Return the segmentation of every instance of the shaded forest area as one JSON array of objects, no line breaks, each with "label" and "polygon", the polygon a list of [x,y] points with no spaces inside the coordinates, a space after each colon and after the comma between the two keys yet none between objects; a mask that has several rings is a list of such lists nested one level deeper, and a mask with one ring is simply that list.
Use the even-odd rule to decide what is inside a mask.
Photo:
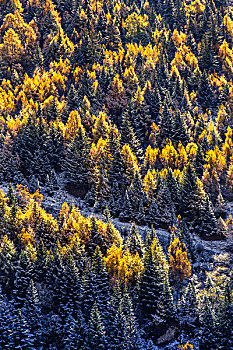
[{"label": "shaded forest area", "polygon": [[[231,242],[233,238],[233,218],[228,208],[233,199],[233,9],[227,0],[155,0],[151,1],[111,0],[0,0],[0,182],[9,184],[8,194],[0,191],[0,349],[156,350],[161,349],[233,350],[233,296],[232,247],[229,242],[229,251],[203,258],[193,236],[210,241]],[[100,215],[101,220],[91,215],[83,216],[78,207],[64,203],[58,215],[49,214],[42,203],[44,198],[55,195],[61,185],[67,192],[83,201],[90,212]],[[169,248],[162,246],[156,234],[159,229],[165,229],[170,238]],[[131,224],[130,230],[121,233],[113,224],[112,217]],[[148,226],[146,237],[140,234],[138,226]]]}]

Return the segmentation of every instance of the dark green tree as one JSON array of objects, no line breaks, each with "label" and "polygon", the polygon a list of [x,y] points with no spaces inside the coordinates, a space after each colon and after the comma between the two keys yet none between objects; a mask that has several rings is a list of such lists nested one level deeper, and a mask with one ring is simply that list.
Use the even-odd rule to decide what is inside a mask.
[{"label": "dark green tree", "polygon": [[103,350],[107,348],[107,346],[105,336],[105,332],[100,313],[99,312],[97,304],[95,302],[91,311],[89,323],[87,336],[87,340],[85,345],[85,349],[89,350],[93,350],[97,348],[101,350]]},{"label": "dark green tree", "polygon": [[87,192],[88,188],[88,178],[89,172],[88,165],[89,143],[87,138],[83,130],[79,127],[77,134],[68,146],[66,156],[64,160],[63,167],[65,174],[66,184],[67,188],[73,192],[78,194],[83,198]]}]

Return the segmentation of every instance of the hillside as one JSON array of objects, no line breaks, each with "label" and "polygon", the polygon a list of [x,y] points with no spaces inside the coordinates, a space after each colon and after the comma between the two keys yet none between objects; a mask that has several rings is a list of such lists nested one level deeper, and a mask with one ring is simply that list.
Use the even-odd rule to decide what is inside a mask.
[{"label": "hillside", "polygon": [[0,349],[107,350],[212,350],[233,348],[233,81],[233,2],[225,0],[12,0],[0,0]]}]

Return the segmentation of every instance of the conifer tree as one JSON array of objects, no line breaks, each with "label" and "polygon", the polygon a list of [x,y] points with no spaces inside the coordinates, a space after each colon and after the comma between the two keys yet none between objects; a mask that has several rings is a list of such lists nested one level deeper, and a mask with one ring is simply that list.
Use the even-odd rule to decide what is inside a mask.
[{"label": "conifer tree", "polygon": [[0,272],[1,270],[0,279],[1,287],[3,292],[5,293],[9,293],[12,289],[14,281],[15,270],[16,260],[16,251],[14,245],[5,234],[1,243],[0,250]]},{"label": "conifer tree", "polygon": [[109,285],[108,276],[103,256],[99,247],[100,246],[97,246],[94,255],[93,253],[92,261],[94,280],[94,286],[92,286],[96,289],[94,290],[95,298],[98,308],[102,315],[106,320],[106,312],[107,306],[109,302],[110,296],[110,292]]},{"label": "conifer tree", "polygon": [[67,99],[67,107],[69,111],[76,110],[79,104],[79,101],[77,92],[73,84],[72,84],[68,92]]},{"label": "conifer tree", "polygon": [[124,113],[122,117],[121,134],[121,143],[122,145],[126,144],[130,144],[129,145],[135,155],[137,156],[138,160],[141,160],[143,152],[142,150],[141,143],[137,136],[136,136],[133,126],[132,128],[132,123],[130,119],[127,110],[127,112]]},{"label": "conifer tree", "polygon": [[81,302],[82,312],[85,319],[87,322],[89,315],[90,317],[90,312],[92,308],[95,301],[93,288],[94,282],[94,277],[93,272],[91,266],[90,260],[89,259],[86,263],[85,269],[82,275],[81,280],[81,291],[80,289],[81,295]]},{"label": "conifer tree", "polygon": [[123,168],[122,157],[120,144],[119,137],[116,132],[112,129],[111,130],[109,136],[109,150],[112,158],[110,167],[108,172],[111,183],[115,181],[116,181],[120,188],[123,184],[123,176],[122,178]]},{"label": "conifer tree", "polygon": [[42,346],[43,342],[43,338],[42,319],[42,315],[40,302],[38,292],[33,280],[31,280],[29,286],[27,290],[25,305],[22,311],[26,319],[32,333],[36,338],[36,343],[37,341],[38,346]]},{"label": "conifer tree", "polygon": [[64,143],[63,136],[61,130],[58,129],[53,126],[50,130],[48,137],[48,147],[50,151],[48,155],[51,168],[52,170],[53,168],[55,172],[60,172],[61,170],[62,161],[64,157]]},{"label": "conifer tree", "polygon": [[210,348],[214,346],[215,346],[216,341],[215,340],[215,332],[216,318],[213,311],[209,298],[207,294],[204,295],[203,305],[201,313],[201,323],[202,325],[200,343],[200,349]]},{"label": "conifer tree", "polygon": [[66,182],[67,186],[74,190],[77,189],[81,197],[84,197],[87,192],[88,186],[88,159],[89,145],[88,140],[83,130],[79,128],[76,135],[69,146],[68,145],[67,154],[63,166],[63,168],[65,171]]},{"label": "conifer tree", "polygon": [[166,228],[173,224],[173,223],[175,219],[175,210],[174,205],[171,199],[171,195],[168,187],[166,182],[165,182],[162,187],[159,191],[157,195],[156,202],[157,202],[158,210],[156,215],[158,216],[158,223],[160,227],[164,227]]},{"label": "conifer tree", "polygon": [[118,183],[115,179],[114,181],[111,188],[111,192],[108,204],[109,209],[113,217],[117,217],[119,215],[121,207],[121,194],[119,188]]},{"label": "conifer tree", "polygon": [[201,77],[200,85],[199,90],[199,101],[204,111],[206,111],[207,108],[211,108],[212,107],[213,99],[213,94],[212,90],[207,73],[204,71]]},{"label": "conifer tree", "polygon": [[217,217],[221,216],[220,217],[224,218],[226,217],[227,207],[226,209],[226,204],[221,192],[220,192],[217,198],[217,202],[215,208],[215,213],[216,217]]},{"label": "conifer tree", "polygon": [[32,262],[27,251],[22,251],[19,257],[18,263],[16,267],[15,273],[14,288],[13,292],[15,299],[15,305],[18,309],[19,308],[23,306],[25,302],[27,293],[27,289],[29,288],[30,282],[32,278],[33,267]]},{"label": "conifer tree", "polygon": [[198,208],[197,204],[200,198],[199,199],[198,192],[198,187],[196,175],[192,166],[190,164],[184,169],[183,173],[183,177],[181,181],[181,190],[180,194],[182,202],[181,201],[180,211],[183,217],[187,218],[187,221],[193,221],[196,214],[196,212]]},{"label": "conifer tree", "polygon": [[180,186],[178,182],[174,176],[174,175],[171,169],[169,167],[166,179],[166,183],[170,193],[171,197],[171,199],[176,209],[176,212],[179,207],[181,199],[180,196]]},{"label": "conifer tree", "polygon": [[36,117],[30,117],[27,122],[27,124],[22,134],[18,136],[16,147],[16,150],[19,156],[21,164],[20,171],[27,177],[34,174],[43,181],[45,181],[47,173],[51,170],[50,167],[49,160],[46,149],[47,145],[48,138],[46,129],[40,113],[40,108],[37,113],[39,116],[39,121],[38,126],[36,122]]},{"label": "conifer tree", "polygon": [[201,203],[200,212],[201,222],[198,226],[199,233],[203,236],[207,236],[206,237],[213,235],[213,236],[216,234],[217,230],[217,221],[215,217],[212,204],[207,195],[202,201]]},{"label": "conifer tree", "polygon": [[131,200],[127,189],[124,196],[124,197],[122,210],[119,216],[119,219],[124,222],[130,221],[134,216],[133,206],[131,202]]},{"label": "conifer tree", "polygon": [[220,342],[221,346],[231,348],[233,344],[232,319],[233,321],[232,315],[233,311],[232,296],[232,273],[231,271],[230,276],[230,277],[226,284],[224,292],[224,296],[223,311],[221,316],[220,327],[221,327]]},{"label": "conifer tree", "polygon": [[53,308],[59,309],[60,305],[62,301],[62,295],[65,287],[64,283],[65,271],[64,265],[62,259],[61,250],[61,246],[59,241],[57,241],[53,249],[53,255],[48,264],[46,270],[46,283],[51,294],[52,300],[52,305],[49,306]]},{"label": "conifer tree", "polygon": [[80,273],[77,267],[73,256],[70,254],[68,258],[64,267],[63,285],[62,292],[60,299],[60,312],[64,318],[68,315],[75,317],[81,312],[81,300],[80,302],[81,294],[81,282]]},{"label": "conifer tree", "polygon": [[137,252],[142,259],[144,252],[144,245],[140,233],[139,235],[139,231],[134,222],[131,227],[130,232],[127,238],[126,243],[126,248],[129,250],[130,254],[135,255]]},{"label": "conifer tree", "polygon": [[159,226],[160,216],[158,207],[157,202],[155,199],[153,199],[148,211],[146,218],[147,223],[152,224],[156,229]]},{"label": "conifer tree", "polygon": [[140,283],[139,298],[138,303],[139,311],[141,315],[142,319],[151,319],[152,315],[156,314],[159,302],[160,302],[163,291],[163,287],[164,279],[167,273],[167,264],[166,259],[157,237],[155,237],[152,242],[153,243],[146,248],[144,259],[144,268],[141,279]]},{"label": "conifer tree", "polygon": [[140,176],[140,175],[137,171],[136,173],[130,187],[128,193],[130,201],[131,200],[133,212],[133,218],[137,218],[144,219],[141,217],[142,218],[139,217],[139,213],[140,205],[140,203],[143,211],[144,201],[144,196],[142,186],[142,182]]},{"label": "conifer tree", "polygon": [[198,320],[199,316],[198,309],[198,304],[197,293],[195,285],[193,279],[191,278],[190,282],[189,282],[181,299],[181,303],[179,308],[181,312],[181,322],[184,326],[186,329],[186,327],[191,329],[196,326],[195,325]]},{"label": "conifer tree", "polygon": [[0,321],[1,319],[0,326],[1,335],[0,340],[0,346],[3,348],[8,345],[10,334],[10,329],[12,325],[13,312],[13,308],[11,303],[3,296],[2,292],[1,290],[0,299]]},{"label": "conifer tree", "polygon": [[70,314],[67,318],[64,328],[65,333],[64,331],[63,341],[62,343],[64,347],[64,349],[76,350],[77,348],[80,349],[84,349],[84,345],[87,327],[84,321],[81,311],[79,310],[78,312],[77,319],[73,318]]},{"label": "conifer tree", "polygon": [[93,350],[97,347],[98,349],[103,350],[107,348],[106,345],[107,347],[105,336],[105,332],[104,327],[102,323],[101,317],[96,303],[95,302],[91,311],[88,329],[87,340],[85,345],[85,349],[89,350]]},{"label": "conifer tree", "polygon": [[154,325],[156,326],[161,324],[172,325],[176,320],[176,311],[173,299],[173,297],[169,281],[168,276],[165,276],[163,284],[163,288],[161,298],[159,301],[157,309],[155,314],[153,315],[152,316]]},{"label": "conifer tree", "polygon": [[122,343],[123,349],[139,349],[138,345],[139,341],[139,337],[138,328],[136,320],[134,313],[132,302],[127,290],[125,290],[120,305],[119,309],[119,313],[122,313],[121,318],[122,316],[123,326]]},{"label": "conifer tree", "polygon": [[35,281],[36,282],[40,283],[44,280],[46,272],[46,267],[48,260],[48,256],[47,251],[42,239],[41,238],[37,246],[37,252],[36,259],[33,266],[33,274]]},{"label": "conifer tree", "polygon": [[35,349],[36,341],[35,337],[32,333],[24,316],[20,311],[16,311],[14,316],[13,317],[12,321],[11,328],[9,331],[9,335],[7,344],[4,346],[9,349],[18,348],[16,347],[23,349]]},{"label": "conifer tree", "polygon": [[196,175],[200,178],[202,178],[203,173],[204,157],[203,150],[200,144],[198,144],[198,147],[196,156],[193,163],[193,166],[195,170]]},{"label": "conifer tree", "polygon": [[183,117],[180,112],[179,110],[175,115],[174,124],[174,130],[173,137],[173,141],[177,144],[178,144],[180,140],[182,144],[185,145],[187,144],[188,140],[188,134],[187,130],[185,126]]},{"label": "conifer tree", "polygon": [[86,245],[86,250],[91,257],[94,253],[97,247],[98,246],[104,249],[104,242],[102,234],[98,226],[97,220],[95,216],[93,216],[91,220],[91,224],[89,240]]},{"label": "conifer tree", "polygon": [[160,120],[159,124],[161,132],[161,135],[163,139],[164,144],[165,143],[167,138],[171,139],[171,141],[173,141],[174,131],[174,118],[171,112],[167,103],[167,101],[166,100],[163,104],[163,110],[161,115],[160,116]]}]

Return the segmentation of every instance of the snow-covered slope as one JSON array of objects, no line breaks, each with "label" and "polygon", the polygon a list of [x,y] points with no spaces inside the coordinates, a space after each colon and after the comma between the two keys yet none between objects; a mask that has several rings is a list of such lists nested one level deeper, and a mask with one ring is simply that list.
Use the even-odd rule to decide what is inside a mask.
[{"label": "snow-covered slope", "polygon": [[[94,212],[92,208],[88,207],[84,201],[70,194],[64,189],[63,183],[62,173],[58,178],[58,189],[51,195],[47,194],[44,187],[40,189],[44,197],[42,204],[47,211],[55,216],[57,216],[62,208],[62,204],[65,202],[70,206],[74,205],[78,207],[82,215],[86,217],[89,216],[94,216],[98,219],[104,219],[103,215]],[[233,257],[233,239],[230,237],[224,240],[212,241],[207,241],[203,240],[198,236],[194,234],[194,243],[200,256],[202,256],[211,260],[214,255],[224,254],[226,253]],[[170,234],[167,230],[161,229],[156,229],[156,233],[160,241],[164,248],[167,248],[170,242]],[[114,225],[123,235],[130,230],[132,223],[127,223],[119,221],[119,219],[114,218],[112,221]],[[147,232],[150,231],[150,227],[146,226],[138,226],[139,231],[143,238],[145,237]],[[9,185],[8,183],[2,183],[0,187],[7,194]],[[228,212],[233,214],[233,203],[228,203]]]}]

